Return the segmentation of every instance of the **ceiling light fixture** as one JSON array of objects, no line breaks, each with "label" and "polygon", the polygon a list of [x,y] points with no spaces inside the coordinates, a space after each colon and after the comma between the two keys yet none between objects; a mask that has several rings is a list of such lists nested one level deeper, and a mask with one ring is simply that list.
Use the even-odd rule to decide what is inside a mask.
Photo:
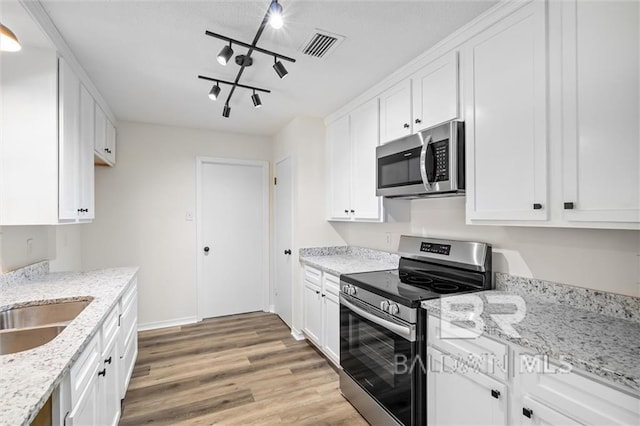
[{"label": "ceiling light fixture", "polygon": [[278,0],[273,0],[270,5],[269,10],[269,22],[273,29],[281,29],[284,23],[282,14],[283,10],[282,6],[278,2]]},{"label": "ceiling light fixture", "polygon": [[241,77],[245,69],[253,65],[253,58],[250,56],[255,52],[261,53],[275,58],[273,67],[280,78],[284,78],[288,73],[281,61],[287,61],[295,63],[295,59],[286,56],[269,50],[258,47],[257,44],[267,24],[269,24],[274,28],[281,28],[283,24],[282,13],[283,9],[277,0],[271,0],[269,7],[263,18],[261,23],[251,44],[247,43],[219,34],[206,30],[205,35],[223,40],[229,43],[220,52],[217,57],[218,62],[223,65],[227,64],[233,55],[232,45],[240,46],[248,49],[246,53],[236,56],[235,61],[240,68],[234,81],[226,81],[211,77],[199,75],[198,78],[215,82],[216,84],[209,93],[209,97],[213,100],[217,99],[220,93],[219,84],[227,84],[232,86],[225,103],[223,111],[223,117],[229,117],[230,113],[229,103],[237,87],[253,90],[254,92],[251,98],[255,108],[261,107],[262,103],[260,98],[256,91],[270,93],[270,90],[244,85],[239,83]]},{"label": "ceiling light fixture", "polygon": [[209,96],[210,99],[215,101],[217,98],[221,90],[219,86],[218,82],[215,83],[217,84],[213,86],[210,91],[208,96]]},{"label": "ceiling light fixture", "polygon": [[228,46],[224,46],[223,48],[217,56],[217,60],[221,65],[226,66],[230,59],[233,55],[234,52],[231,46],[232,46],[231,40]]},{"label": "ceiling light fixture", "polygon": [[15,34],[7,27],[0,23],[0,51],[12,52],[21,51],[21,46]]},{"label": "ceiling light fixture", "polygon": [[254,89],[252,97],[251,95],[251,98],[253,102],[255,108],[258,108],[262,106],[262,103],[260,98],[258,94],[257,94]]},{"label": "ceiling light fixture", "polygon": [[288,73],[288,72],[280,60],[278,62],[276,57],[274,57],[274,63],[273,67],[276,72],[281,79],[285,77]]}]

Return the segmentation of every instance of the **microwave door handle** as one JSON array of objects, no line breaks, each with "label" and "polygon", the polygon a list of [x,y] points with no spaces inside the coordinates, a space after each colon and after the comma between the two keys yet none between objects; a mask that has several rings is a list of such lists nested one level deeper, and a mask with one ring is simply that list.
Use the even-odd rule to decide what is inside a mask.
[{"label": "microwave door handle", "polygon": [[415,328],[411,326],[405,326],[392,322],[366,311],[347,300],[342,294],[339,302],[353,312],[374,323],[394,333],[407,340],[412,342],[416,340]]},{"label": "microwave door handle", "polygon": [[431,134],[423,141],[423,145],[420,156],[420,169],[423,182],[427,191],[432,191],[432,185],[428,178],[428,175],[426,169],[426,156],[429,145],[432,140]]}]

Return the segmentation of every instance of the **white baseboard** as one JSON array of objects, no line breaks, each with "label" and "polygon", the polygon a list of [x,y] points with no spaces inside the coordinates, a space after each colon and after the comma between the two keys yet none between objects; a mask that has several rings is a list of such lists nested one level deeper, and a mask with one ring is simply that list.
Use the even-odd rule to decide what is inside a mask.
[{"label": "white baseboard", "polygon": [[294,339],[298,341],[306,340],[306,339],[305,335],[301,332],[297,330],[292,327],[291,330],[291,334]]},{"label": "white baseboard", "polygon": [[195,317],[187,317],[170,320],[141,324],[138,325],[138,331],[144,331],[183,325],[190,324],[197,322],[197,318]]}]

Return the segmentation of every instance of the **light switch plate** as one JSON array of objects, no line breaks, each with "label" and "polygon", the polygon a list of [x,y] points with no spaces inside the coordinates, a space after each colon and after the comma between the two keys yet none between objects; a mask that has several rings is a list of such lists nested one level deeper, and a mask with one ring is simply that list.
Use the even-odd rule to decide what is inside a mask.
[{"label": "light switch plate", "polygon": [[193,221],[193,211],[187,210],[185,214],[185,220],[188,221]]}]

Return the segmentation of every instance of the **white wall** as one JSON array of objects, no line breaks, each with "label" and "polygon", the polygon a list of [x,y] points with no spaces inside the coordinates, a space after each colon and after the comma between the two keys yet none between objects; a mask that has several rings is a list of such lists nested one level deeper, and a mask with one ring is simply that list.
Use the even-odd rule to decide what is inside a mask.
[{"label": "white wall", "polygon": [[90,269],[117,266],[137,265],[141,268],[138,276],[139,300],[139,322],[141,326],[160,325],[170,322],[196,320],[196,222],[184,220],[187,209],[195,213],[196,204],[195,177],[195,156],[202,156],[262,160],[271,160],[271,142],[269,138],[137,123],[120,122],[118,128],[117,164],[114,168],[96,167],[96,219],[92,224],[83,225],[82,244],[84,269]]},{"label": "white wall", "polygon": [[301,270],[298,258],[298,249],[304,247],[342,245],[346,243],[336,231],[325,219],[325,202],[326,184],[324,139],[325,129],[323,120],[318,118],[298,117],[285,126],[275,137],[273,148],[273,164],[288,156],[292,158],[294,173],[294,219],[293,245],[292,249],[294,269],[292,327],[298,332],[302,327],[302,315]]},{"label": "white wall", "polygon": [[492,244],[494,249],[494,270],[520,276],[537,278],[571,285],[640,297],[640,231],[618,230],[516,227],[465,225],[464,197],[449,198],[397,201],[404,204],[404,209],[410,211],[411,220],[400,223],[366,224],[337,224],[336,228],[349,244],[385,250],[390,250],[385,233],[391,233],[393,250],[397,249],[397,239],[402,233],[444,238],[484,241]]},{"label": "white wall", "polygon": [[54,272],[61,271],[79,271],[83,270],[82,230],[88,225],[82,224],[70,224],[66,225],[51,226],[50,230],[55,248],[55,255],[51,257],[50,264],[50,271]]},{"label": "white wall", "polygon": [[[5,226],[0,228],[0,273],[8,272],[37,262],[55,257],[56,250],[55,243],[55,233],[52,226]],[[27,241],[30,240],[30,248],[28,248]]]}]

